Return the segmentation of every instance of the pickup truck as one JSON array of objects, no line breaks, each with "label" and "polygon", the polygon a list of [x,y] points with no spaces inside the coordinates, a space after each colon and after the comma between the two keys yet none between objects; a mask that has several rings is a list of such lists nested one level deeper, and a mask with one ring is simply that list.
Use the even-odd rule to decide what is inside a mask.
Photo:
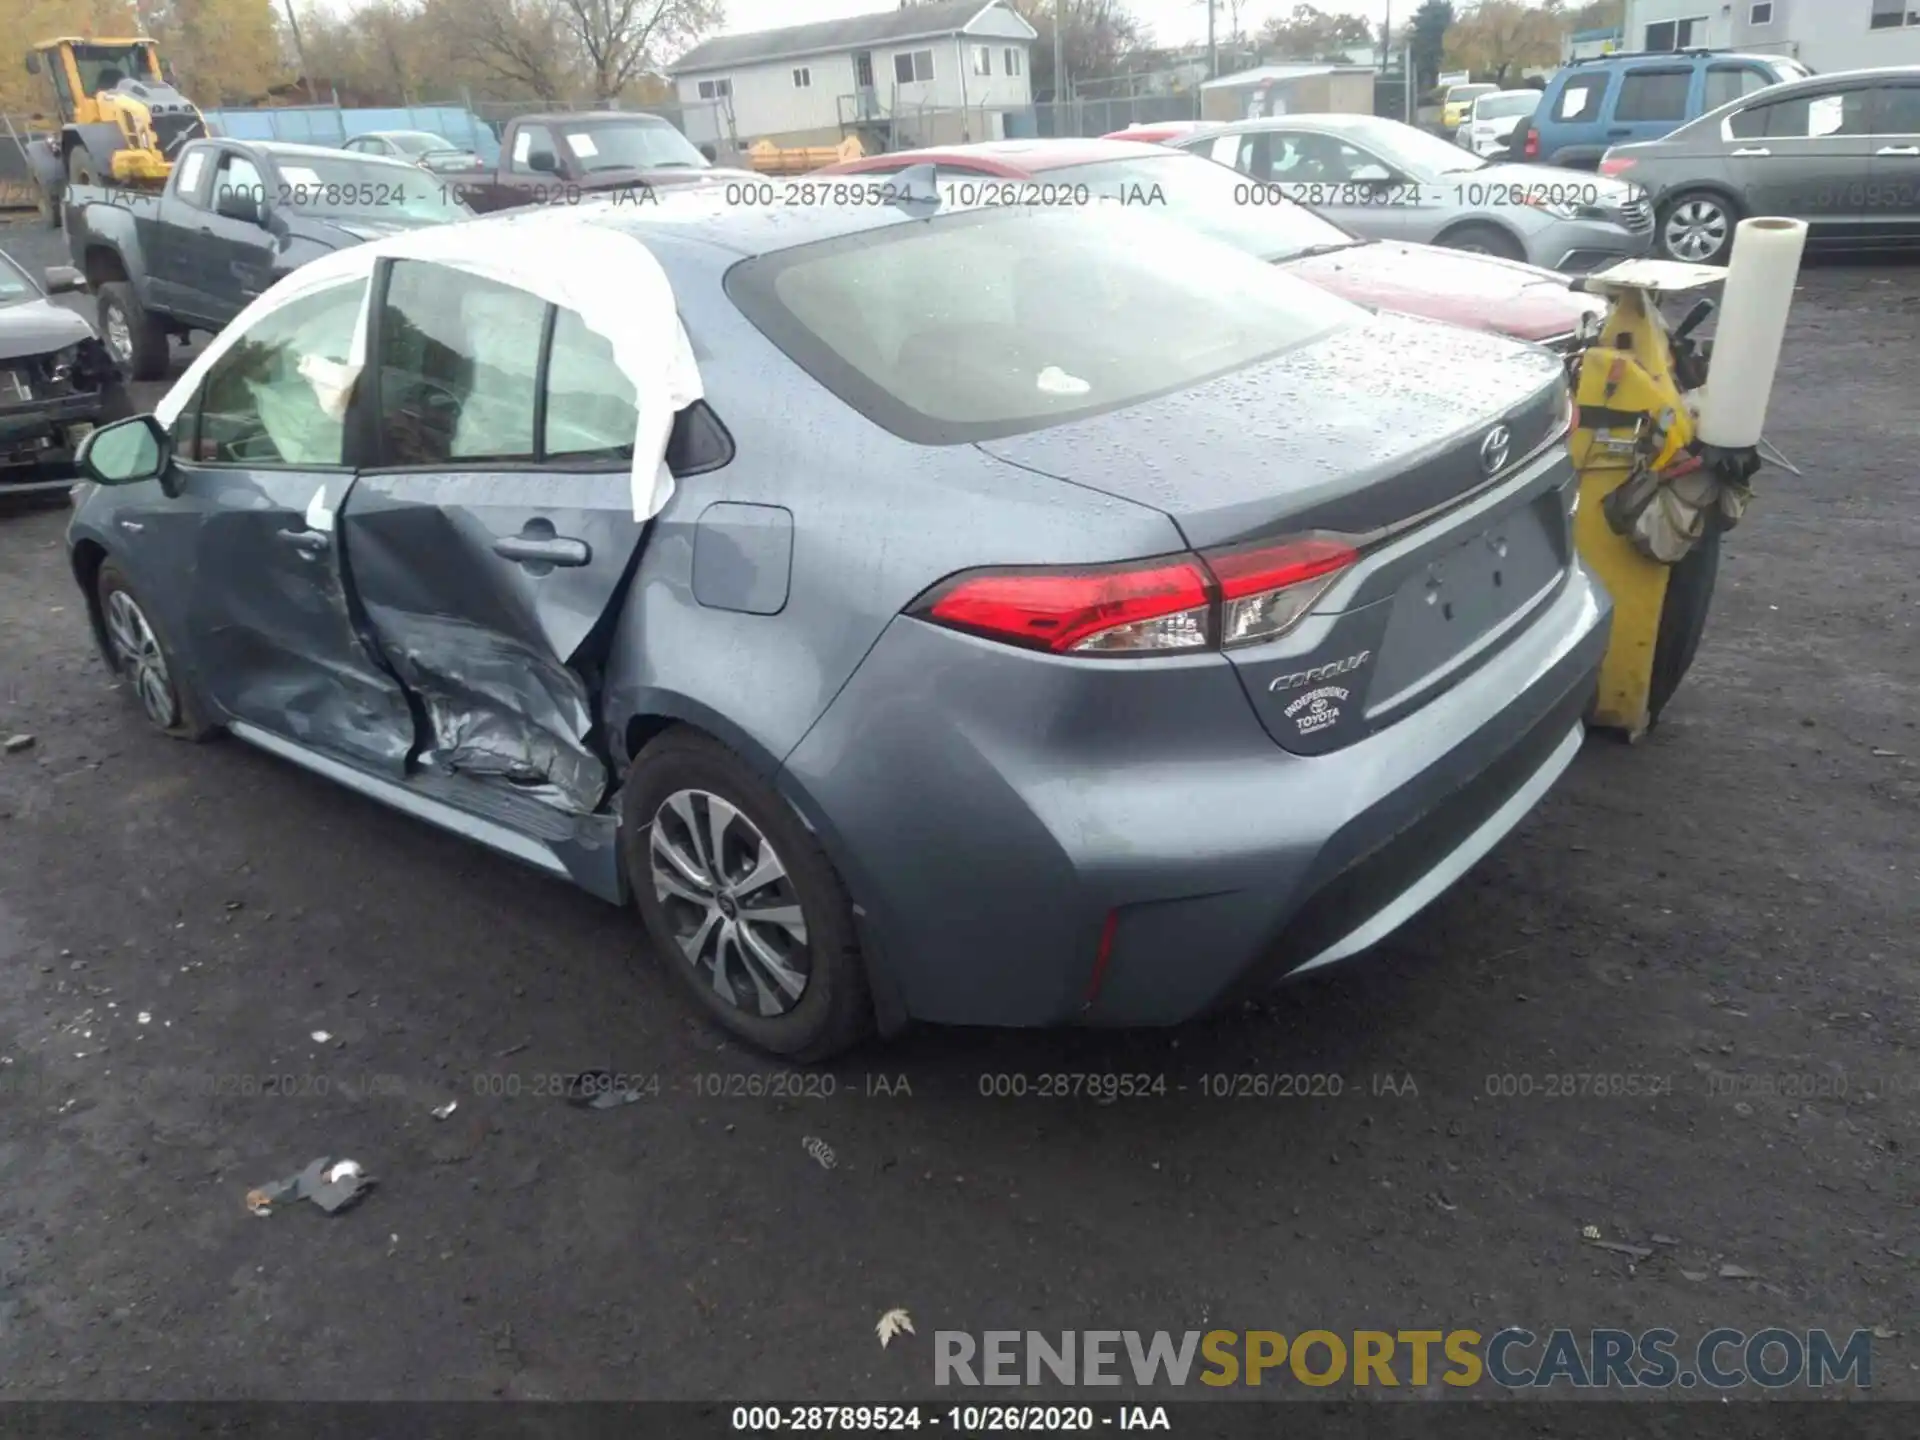
[{"label": "pickup truck", "polygon": [[320,147],[223,139],[196,140],[184,148],[160,194],[105,186],[73,186],[66,190],[63,219],[71,257],[97,301],[100,334],[117,361],[136,381],[158,380],[167,374],[170,338],[200,331],[214,334],[281,277],[320,255],[403,229],[469,218],[473,213],[441,178],[406,163]]},{"label": "pickup truck", "polygon": [[510,120],[502,134],[498,162],[442,171],[437,177],[478,213],[534,204],[577,204],[583,197],[609,191],[647,192],[654,188],[702,182],[758,179],[751,172],[716,168],[677,128],[661,117],[639,112],[586,112],[527,115]]}]

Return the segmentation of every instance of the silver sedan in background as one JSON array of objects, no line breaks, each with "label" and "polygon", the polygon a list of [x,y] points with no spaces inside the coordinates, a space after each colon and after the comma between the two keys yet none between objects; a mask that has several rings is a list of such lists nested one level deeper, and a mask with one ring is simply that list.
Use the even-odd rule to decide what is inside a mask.
[{"label": "silver sedan in background", "polygon": [[1446,140],[1393,120],[1365,115],[1315,114],[1248,120],[1169,142],[1233,166],[1258,184],[1249,190],[1249,203],[1258,203],[1261,185],[1319,211],[1353,232],[1370,238],[1432,243],[1581,274],[1648,252],[1654,237],[1653,209],[1639,185],[1556,167],[1491,163]]}]

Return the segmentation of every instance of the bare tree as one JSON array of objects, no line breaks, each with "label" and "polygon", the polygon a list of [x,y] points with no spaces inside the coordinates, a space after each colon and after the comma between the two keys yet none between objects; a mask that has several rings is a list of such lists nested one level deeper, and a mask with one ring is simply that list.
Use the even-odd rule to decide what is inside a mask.
[{"label": "bare tree", "polygon": [[440,0],[433,8],[438,27],[455,57],[470,62],[487,75],[513,89],[527,91],[550,103],[562,99],[566,78],[573,69],[558,0]]},{"label": "bare tree", "polygon": [[595,100],[603,104],[617,97],[631,81],[660,62],[662,50],[676,49],[717,28],[724,20],[723,0],[554,0],[555,14],[583,54],[591,74]]}]

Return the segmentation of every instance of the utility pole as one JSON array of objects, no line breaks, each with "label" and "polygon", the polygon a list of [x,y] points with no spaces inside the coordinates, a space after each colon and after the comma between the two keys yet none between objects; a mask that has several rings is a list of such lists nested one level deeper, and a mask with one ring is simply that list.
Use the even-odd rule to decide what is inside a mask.
[{"label": "utility pole", "polygon": [[1385,18],[1383,24],[1381,43],[1381,70],[1384,75],[1390,64],[1391,50],[1392,19],[1391,0],[1387,0]]},{"label": "utility pole", "polygon": [[1218,0],[1207,0],[1208,10],[1208,76],[1209,80],[1218,78],[1216,30],[1216,13]]},{"label": "utility pole", "polygon": [[1055,136],[1062,135],[1061,122],[1062,112],[1060,108],[1066,96],[1066,77],[1063,14],[1068,0],[1054,0],[1054,66]]},{"label": "utility pole", "polygon": [[292,0],[285,0],[285,9],[291,32],[297,60],[300,67],[310,103],[318,104],[317,96],[314,90],[314,78],[308,65],[300,30],[294,12]]}]

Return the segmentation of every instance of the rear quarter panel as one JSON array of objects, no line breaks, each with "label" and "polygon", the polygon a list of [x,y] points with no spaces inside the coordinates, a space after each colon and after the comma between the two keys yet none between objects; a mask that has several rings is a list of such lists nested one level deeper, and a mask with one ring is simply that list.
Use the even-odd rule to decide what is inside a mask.
[{"label": "rear quarter panel", "polygon": [[[721,287],[724,271],[736,257],[702,246],[664,240],[653,248],[667,268],[698,360],[707,400],[733,436],[735,457],[723,468],[678,479],[673,497],[652,525],[614,633],[602,699],[609,749],[624,764],[631,722],[676,718],[705,728],[770,777],[827,707],[895,616],[935,582],[960,570],[982,565],[1087,563],[1171,552],[1183,547],[1178,531],[1162,512],[996,461],[971,445],[924,447],[904,441],[857,414],[773,346],[734,306]],[[790,576],[779,612],[763,614],[704,606],[694,595],[695,540],[725,541],[708,509],[720,503],[766,507],[791,517]]]}]

